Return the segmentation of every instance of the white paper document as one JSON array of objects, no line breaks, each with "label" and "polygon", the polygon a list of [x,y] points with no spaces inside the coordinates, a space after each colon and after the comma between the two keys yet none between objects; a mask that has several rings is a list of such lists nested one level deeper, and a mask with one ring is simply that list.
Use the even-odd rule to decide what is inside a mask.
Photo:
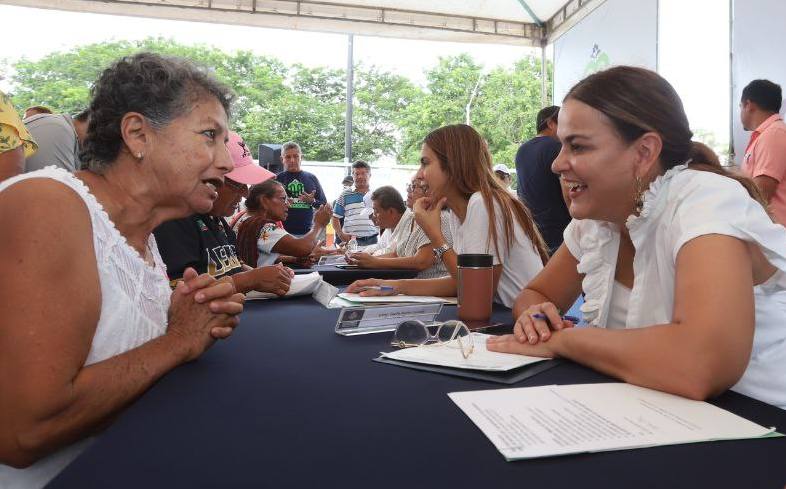
[{"label": "white paper document", "polygon": [[[322,281],[321,275],[317,272],[313,272],[308,274],[295,275],[292,280],[289,291],[286,293],[285,297],[308,295],[313,294],[317,289]],[[277,298],[278,295],[271,293],[255,291],[251,291],[246,294],[246,300],[255,300]]]},{"label": "white paper document", "polygon": [[411,348],[402,349],[387,353],[380,353],[383,357],[402,361],[464,369],[504,372],[530,364],[548,360],[544,358],[487,351],[486,346],[486,340],[490,335],[478,333],[471,333],[474,348],[472,354],[465,360],[458,345],[444,344],[432,344]]},{"label": "white paper document", "polygon": [[505,389],[449,393],[448,395],[481,430],[508,461],[522,459],[579,453],[638,448],[719,440],[758,438],[774,434],[775,428],[766,428],[705,402],[695,401],[645,388],[622,383],[606,383]]},{"label": "white paper document", "polygon": [[348,293],[344,292],[338,294],[338,297],[354,303],[365,304],[396,303],[432,303],[457,304],[457,298],[452,297],[418,296],[401,295],[379,296],[369,296],[371,297],[362,296],[356,293]]}]

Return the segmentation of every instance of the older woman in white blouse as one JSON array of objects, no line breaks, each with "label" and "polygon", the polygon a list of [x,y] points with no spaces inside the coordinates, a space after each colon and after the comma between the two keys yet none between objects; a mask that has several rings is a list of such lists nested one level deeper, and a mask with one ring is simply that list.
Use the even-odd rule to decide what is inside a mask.
[{"label": "older woman in white blouse", "polygon": [[[689,140],[692,136],[679,98],[671,86],[657,74],[640,68],[618,67],[589,76],[570,91],[561,110],[558,134],[564,147],[552,166],[569,188],[570,212],[574,219],[565,232],[565,242],[544,269],[520,294],[513,312],[517,318],[513,334],[489,340],[489,350],[568,358],[625,381],[695,399],[705,399],[731,389],[786,409],[786,230],[770,220],[751,182],[729,175],[717,165],[717,159]],[[584,319],[593,327],[577,328],[560,318],[559,309],[567,309],[583,290],[585,294]],[[547,321],[534,318],[535,313],[546,314]]]},{"label": "older woman in white blouse", "polygon": [[206,73],[183,60],[144,53],[121,59],[104,71],[95,83],[83,156],[90,169],[72,174],[53,166],[0,182],[0,267],[4,272],[0,280],[0,430],[0,487],[6,489],[42,487],[88,446],[90,436],[104,429],[118,414],[170,370],[203,354],[217,339],[228,337],[237,323],[243,300],[229,280],[222,282],[188,268],[176,290],[172,293],[152,230],[166,220],[209,211],[232,164],[226,144],[231,92]]}]

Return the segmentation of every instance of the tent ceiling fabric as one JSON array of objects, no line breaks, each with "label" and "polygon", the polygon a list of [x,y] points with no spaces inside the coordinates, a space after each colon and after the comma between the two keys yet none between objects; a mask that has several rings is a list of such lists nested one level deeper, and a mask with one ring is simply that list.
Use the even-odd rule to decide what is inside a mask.
[{"label": "tent ceiling fabric", "polygon": [[557,17],[565,18],[585,4],[603,0],[319,0],[0,0],[0,3],[51,9],[214,23],[236,24],[263,27],[410,39],[540,46]]},{"label": "tent ceiling fabric", "polygon": [[[470,17],[480,17],[527,23],[536,23],[523,6],[521,0],[433,0],[426,2],[422,0],[338,0],[333,3],[356,6],[415,11]],[[565,4],[567,0],[525,0],[527,4],[541,21],[550,18]]]}]

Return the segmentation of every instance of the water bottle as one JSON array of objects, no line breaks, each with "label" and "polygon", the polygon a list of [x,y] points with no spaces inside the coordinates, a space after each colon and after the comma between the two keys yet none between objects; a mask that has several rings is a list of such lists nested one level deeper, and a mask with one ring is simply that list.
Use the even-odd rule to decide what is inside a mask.
[{"label": "water bottle", "polygon": [[358,251],[358,244],[357,240],[355,236],[354,236],[348,241],[347,246],[347,252],[350,253],[354,253]]},{"label": "water bottle", "polygon": [[493,256],[488,254],[459,254],[457,258],[458,284],[458,305],[457,312],[459,319],[468,323],[472,322],[487,323],[491,317],[494,292],[493,271]]}]

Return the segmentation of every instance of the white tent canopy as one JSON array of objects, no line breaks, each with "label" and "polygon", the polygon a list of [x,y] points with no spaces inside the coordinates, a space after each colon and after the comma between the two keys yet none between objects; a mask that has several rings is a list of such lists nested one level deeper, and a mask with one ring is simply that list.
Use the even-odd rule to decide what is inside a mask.
[{"label": "white tent canopy", "polygon": [[338,0],[332,1],[310,0],[0,0],[1,3],[40,8],[192,21],[373,36],[461,42],[482,42],[541,46],[577,22],[605,0],[428,0]]}]

